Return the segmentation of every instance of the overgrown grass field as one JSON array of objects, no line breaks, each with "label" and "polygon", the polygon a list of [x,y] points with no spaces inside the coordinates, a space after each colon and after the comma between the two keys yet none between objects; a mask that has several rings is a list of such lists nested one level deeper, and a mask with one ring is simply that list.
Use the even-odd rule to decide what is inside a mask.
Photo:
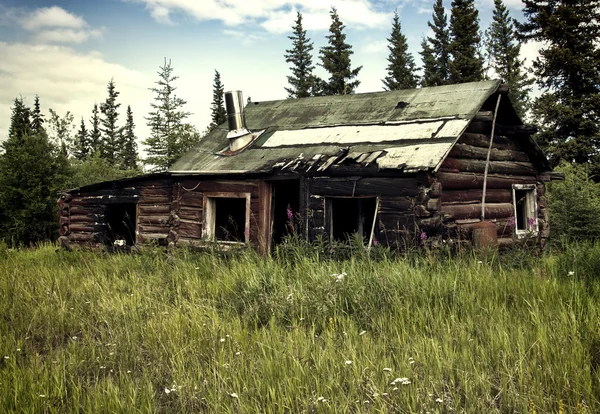
[{"label": "overgrown grass field", "polygon": [[214,254],[148,249],[140,254],[112,254],[61,251],[51,244],[35,250],[0,250],[0,412],[128,412],[209,412],[256,413],[345,412],[592,413],[600,410],[600,245],[583,244],[566,246],[553,254],[516,264],[510,257],[463,255],[451,259],[431,252],[403,258],[379,252],[377,260],[361,254],[347,260],[321,260],[317,252],[297,254],[292,250],[276,258],[264,258],[248,251],[225,258]]}]

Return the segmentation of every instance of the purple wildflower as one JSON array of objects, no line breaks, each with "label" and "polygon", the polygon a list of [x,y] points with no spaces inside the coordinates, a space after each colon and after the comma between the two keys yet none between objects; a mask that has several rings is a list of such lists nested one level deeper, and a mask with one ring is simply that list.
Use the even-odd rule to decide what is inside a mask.
[{"label": "purple wildflower", "polygon": [[529,218],[528,221],[529,227],[532,228],[534,227],[535,223],[535,219],[533,218]]},{"label": "purple wildflower", "polygon": [[421,241],[422,240],[426,240],[428,237],[426,233],[427,232],[422,232],[420,236]]},{"label": "purple wildflower", "polygon": [[293,211],[290,204],[288,204],[287,207],[287,217],[290,221],[293,217]]},{"label": "purple wildflower", "polygon": [[515,218],[516,217],[513,216],[509,217],[508,222],[508,226],[513,227],[515,226]]},{"label": "purple wildflower", "polygon": [[373,246],[378,246],[379,244],[378,240],[375,238],[373,240]]},{"label": "purple wildflower", "polygon": [[249,229],[247,226],[244,231],[244,235],[246,240],[250,239],[249,238]]}]

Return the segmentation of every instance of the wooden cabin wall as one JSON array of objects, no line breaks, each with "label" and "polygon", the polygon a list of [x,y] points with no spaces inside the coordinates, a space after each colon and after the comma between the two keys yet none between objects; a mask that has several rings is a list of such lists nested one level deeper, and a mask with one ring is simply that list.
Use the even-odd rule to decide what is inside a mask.
[{"label": "wooden cabin wall", "polygon": [[[441,185],[441,211],[444,228],[449,229],[455,237],[468,234],[471,226],[480,221],[483,181],[491,130],[491,122],[481,121],[474,121],[452,149],[436,175],[437,182]],[[536,184],[537,210],[539,229],[538,242],[543,245],[549,231],[546,208],[545,186],[538,174],[537,170],[519,143],[517,129],[498,125],[491,152],[487,183],[485,211],[485,219],[496,223],[499,243],[502,247],[514,244],[514,226],[509,222],[514,215],[512,184]]]},{"label": "wooden cabin wall", "polygon": [[379,204],[375,229],[375,236],[378,242],[394,247],[404,245],[408,239],[413,239],[418,225],[415,215],[417,211],[423,210],[423,204],[427,202],[429,179],[424,175],[388,177],[315,177],[307,179],[306,183],[307,199],[307,227],[309,239],[314,240],[317,236],[329,237],[326,228],[326,199],[330,197],[379,197]]},{"label": "wooden cabin wall", "polygon": [[170,228],[169,241],[181,244],[194,244],[202,238],[204,222],[204,198],[206,193],[222,193],[225,197],[227,193],[250,193],[250,222],[249,235],[251,244],[257,244],[260,238],[259,219],[260,215],[259,200],[259,190],[260,184],[258,180],[222,180],[193,178],[177,181],[173,187],[173,200],[171,205]]},{"label": "wooden cabin wall", "polygon": [[137,204],[136,216],[137,222],[136,241],[141,242],[159,239],[166,239],[169,229],[169,210],[171,201],[172,179],[156,179],[135,181],[120,185],[116,184],[108,188],[101,187],[62,194],[58,199],[61,243],[66,244],[83,244],[97,247],[105,243],[107,232],[107,211],[116,204]]}]

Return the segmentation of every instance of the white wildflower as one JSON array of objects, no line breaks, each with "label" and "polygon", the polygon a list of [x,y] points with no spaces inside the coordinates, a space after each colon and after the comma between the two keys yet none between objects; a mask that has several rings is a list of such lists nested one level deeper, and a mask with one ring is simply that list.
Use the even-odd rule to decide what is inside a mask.
[{"label": "white wildflower", "polygon": [[4,356],[5,361],[6,360],[10,359],[10,357],[8,356]]},{"label": "white wildflower", "polygon": [[352,361],[350,360],[346,360],[345,363],[347,365],[351,365],[352,363]]},{"label": "white wildflower", "polygon": [[395,387],[394,386],[393,391],[397,391],[398,389],[398,387]]},{"label": "white wildflower", "polygon": [[370,404],[370,401],[369,400],[365,400],[364,403],[365,404]]},{"label": "white wildflower", "polygon": [[100,366],[100,369],[104,369],[107,367],[104,366]]},{"label": "white wildflower", "polygon": [[133,372],[130,370],[125,371],[128,373],[126,374],[129,374]]},{"label": "white wildflower", "polygon": [[233,398],[238,398],[238,394],[236,393],[232,393],[229,395]]},{"label": "white wildflower", "polygon": [[220,341],[221,343],[225,342],[225,338],[221,338]]},{"label": "white wildflower", "polygon": [[411,357],[409,357],[409,364],[411,364],[411,365],[415,363],[414,359]]},{"label": "white wildflower", "polygon": [[407,385],[411,383],[411,382],[408,378],[404,377],[400,378],[396,378],[396,379],[392,381],[390,385],[395,385],[398,383],[400,383],[402,385]]},{"label": "white wildflower", "polygon": [[443,400],[440,398],[436,398],[435,402],[439,403],[443,403]]},{"label": "white wildflower", "polygon": [[75,341],[79,338],[77,336],[73,336],[72,339],[73,340]]},{"label": "white wildflower", "polygon": [[364,335],[366,332],[365,330],[364,330],[360,332],[359,335],[360,336]]},{"label": "white wildflower", "polygon": [[167,387],[165,387],[164,390],[165,394],[170,394],[171,392],[171,390]]},{"label": "white wildflower", "polygon": [[384,370],[382,371],[386,372],[390,372],[393,370],[390,368],[386,368],[388,367],[382,369]]},{"label": "white wildflower", "polygon": [[241,351],[239,351],[234,354],[237,356],[241,355]]},{"label": "white wildflower", "polygon": [[576,273],[573,271],[569,271],[568,274],[570,276],[572,276]]},{"label": "white wildflower", "polygon": [[293,296],[293,294],[291,293],[287,295],[286,299],[287,301],[291,301]]},{"label": "white wildflower", "polygon": [[16,351],[19,352],[21,351],[21,348],[17,348]]},{"label": "white wildflower", "polygon": [[317,398],[317,402],[327,403],[325,402],[327,402],[327,398],[326,400],[323,396],[321,396]]},{"label": "white wildflower", "polygon": [[382,396],[388,396],[388,393],[382,393]]},{"label": "white wildflower", "polygon": [[40,394],[39,396],[40,398],[44,398],[47,396],[44,394]]},{"label": "white wildflower", "polygon": [[332,274],[333,277],[335,277],[335,282],[341,282],[344,278],[346,275],[346,273],[344,271],[343,273],[337,274]]}]

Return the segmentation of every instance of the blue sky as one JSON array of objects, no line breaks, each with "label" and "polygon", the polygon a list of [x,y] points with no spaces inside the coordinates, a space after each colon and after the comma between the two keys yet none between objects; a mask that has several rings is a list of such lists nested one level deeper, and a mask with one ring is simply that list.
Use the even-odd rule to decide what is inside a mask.
[{"label": "blue sky", "polygon": [[[214,69],[219,70],[226,89],[239,89],[256,101],[284,99],[289,70],[283,55],[292,42],[288,39],[297,9],[302,12],[308,35],[315,44],[313,62],[318,63],[318,49],[325,44],[330,21],[329,10],[334,5],[345,25],[348,42],[353,45],[352,66],[364,66],[358,78],[361,82],[357,92],[382,90],[381,80],[385,75],[387,44],[393,11],[398,9],[403,31],[408,38],[410,50],[418,64],[421,38],[431,34],[426,22],[431,19],[432,0],[261,0],[0,0],[0,136],[1,141],[7,136],[11,105],[15,97],[22,96],[29,105],[38,93],[44,110],[51,108],[63,115],[68,110],[76,116],[77,125],[82,116],[88,121],[94,103],[105,100],[107,81],[114,78],[120,97],[122,122],[127,104],[132,106],[137,127],[136,132],[141,142],[148,133],[144,118],[154,95],[148,90],[157,79],[156,73],[165,58],[170,59],[177,75],[177,94],[188,102],[186,109],[194,114],[187,119],[202,132],[209,123]],[[493,0],[477,0],[481,30],[488,27],[493,7]],[[505,0],[515,18],[522,18],[520,0]],[[523,56],[531,59],[536,53],[536,45],[526,45]],[[319,67],[316,74],[327,77]],[[445,5],[449,14],[449,0]]]}]

